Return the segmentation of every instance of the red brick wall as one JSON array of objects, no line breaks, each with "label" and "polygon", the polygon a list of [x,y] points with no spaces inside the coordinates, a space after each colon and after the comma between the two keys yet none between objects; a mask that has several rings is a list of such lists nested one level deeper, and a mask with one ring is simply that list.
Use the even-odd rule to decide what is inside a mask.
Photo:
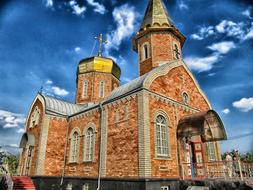
[{"label": "red brick wall", "polygon": [[183,66],[181,66],[171,70],[167,75],[159,77],[154,81],[150,87],[150,90],[163,95],[179,102],[183,103],[183,99],[182,95],[185,91],[189,96],[190,100],[189,102],[189,106],[205,111],[210,109],[207,103],[202,95],[201,95],[194,82]]},{"label": "red brick wall", "polygon": [[64,158],[64,151],[66,139],[66,131],[67,123],[66,119],[62,118],[52,117],[49,122],[49,126],[48,133],[46,151],[45,161],[44,168],[44,175],[51,176],[60,176],[63,168]]},{"label": "red brick wall", "polygon": [[[148,34],[138,40],[138,46],[139,62],[139,66],[140,76],[150,71],[154,68],[165,62],[171,61],[176,59],[174,56],[174,44],[177,44],[179,51],[181,55],[181,46],[180,42],[177,37],[175,37],[172,33],[164,32],[154,33],[156,32],[150,34]],[[150,45],[150,54],[151,58],[144,61],[143,62],[141,58],[142,54],[142,45],[147,41]]]},{"label": "red brick wall", "polygon": [[[83,176],[94,177],[98,176],[98,167],[99,157],[100,137],[100,114],[97,110],[96,112],[89,115],[84,116],[78,119],[74,119],[73,121],[70,121],[69,135],[69,139],[67,153],[67,155],[66,176]],[[85,129],[89,123],[95,124],[94,125],[96,129],[95,136],[95,150],[94,157],[92,162],[84,162],[84,156],[83,152],[84,148],[84,137]],[[79,128],[81,135],[79,149],[79,155],[77,163],[69,163],[70,147],[71,143],[70,138],[71,138],[70,134],[74,128]]]},{"label": "red brick wall", "polygon": [[[191,114],[190,112],[180,107],[174,107],[168,104],[150,97],[150,104],[149,102],[150,110],[151,146],[152,173],[152,177],[176,177],[180,175],[178,166],[177,143],[176,135],[178,122],[183,116]],[[189,106],[199,109],[204,111],[210,109],[207,103],[203,97],[199,92],[194,82],[184,68],[182,67],[176,68],[171,70],[167,75],[159,77],[153,81],[150,87],[150,90],[162,95],[170,98],[179,102],[183,103],[182,94],[183,92],[187,92],[190,98]],[[170,127],[169,130],[169,134],[171,153],[171,159],[167,160],[160,160],[156,158],[155,151],[154,128],[154,116],[157,110],[162,110],[166,112],[169,119],[169,123]],[[184,152],[182,144],[181,146],[180,154],[181,160],[184,160]],[[168,166],[168,169],[164,171],[160,168],[164,166]]]},{"label": "red brick wall", "polygon": [[[107,144],[107,157],[106,166],[107,170],[106,177],[122,177],[126,176],[131,177],[138,177],[138,128],[137,124],[138,120],[137,115],[138,111],[137,104],[137,98],[135,97],[130,100],[125,102],[121,102],[117,105],[109,107],[108,112],[108,126],[107,131],[108,135]],[[125,109],[126,105],[128,108],[128,119],[125,118]],[[116,109],[119,114],[119,119],[120,120],[116,121]]]},{"label": "red brick wall", "polygon": [[[139,74],[140,76],[152,70],[153,66],[152,65],[152,55],[151,40],[151,36],[149,35],[144,36],[143,38],[139,39],[138,44],[138,51],[139,67]],[[142,48],[144,43],[149,43],[150,47],[150,58],[145,60],[142,59]]]},{"label": "red brick wall", "polygon": [[[32,162],[30,171],[30,175],[35,175],[36,173],[37,162],[38,156],[38,151],[40,140],[40,133],[42,125],[43,118],[42,117],[44,116],[44,112],[42,103],[38,100],[36,100],[33,107],[32,106],[30,114],[31,113],[28,117],[27,124],[27,128],[26,132],[30,134],[33,134],[35,138],[35,146],[33,152]],[[32,128],[28,127],[30,126],[31,116],[33,112],[37,105],[40,110],[40,115],[39,124],[36,126]],[[26,155],[27,154],[23,155],[26,156]],[[22,159],[25,160],[25,158]]]},{"label": "red brick wall", "polygon": [[[77,90],[76,97],[76,103],[79,104],[83,104],[91,102],[96,102],[96,103],[101,101],[108,96],[113,89],[114,89],[114,85],[115,85],[119,86],[119,82],[112,74],[100,73],[92,72],[90,73],[82,74],[78,76]],[[104,98],[99,98],[99,85],[100,81],[105,81],[105,87],[104,94]],[[86,81],[84,80],[88,81],[88,90],[87,97],[83,97],[83,81]]]}]

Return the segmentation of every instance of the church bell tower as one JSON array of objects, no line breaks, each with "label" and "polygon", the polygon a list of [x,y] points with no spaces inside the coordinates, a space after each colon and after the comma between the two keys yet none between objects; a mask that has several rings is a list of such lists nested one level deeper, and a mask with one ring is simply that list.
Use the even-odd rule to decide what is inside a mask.
[{"label": "church bell tower", "polygon": [[139,74],[140,76],[163,64],[173,60],[181,59],[182,54],[181,51],[184,43],[186,39],[182,33],[175,27],[172,21],[162,0],[149,0],[145,15],[140,28],[133,40],[133,49],[138,53],[139,67]]}]

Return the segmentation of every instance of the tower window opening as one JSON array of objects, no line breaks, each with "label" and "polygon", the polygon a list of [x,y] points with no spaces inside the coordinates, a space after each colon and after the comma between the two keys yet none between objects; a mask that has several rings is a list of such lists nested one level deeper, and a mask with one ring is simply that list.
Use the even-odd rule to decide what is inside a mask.
[{"label": "tower window opening", "polygon": [[179,51],[179,49],[177,45],[178,44],[174,44],[174,54],[176,59],[180,59],[180,55],[181,55]]},{"label": "tower window opening", "polygon": [[99,96],[100,98],[104,98],[104,94],[105,82],[103,81],[102,80],[99,84]]},{"label": "tower window opening", "polygon": [[88,83],[89,82],[85,81],[83,83],[83,97],[87,97],[88,93]]},{"label": "tower window opening", "polygon": [[149,58],[149,45],[150,44],[146,43],[143,45],[142,52],[142,60],[145,60]]}]

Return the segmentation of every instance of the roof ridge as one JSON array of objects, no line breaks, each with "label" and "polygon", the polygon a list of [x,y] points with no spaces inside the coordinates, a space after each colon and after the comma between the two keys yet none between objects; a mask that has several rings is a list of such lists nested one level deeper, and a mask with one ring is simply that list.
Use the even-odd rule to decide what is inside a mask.
[{"label": "roof ridge", "polygon": [[53,100],[54,100],[66,103],[79,106],[83,106],[81,105],[79,105],[68,101],[64,100],[51,96],[47,95],[43,93],[38,93],[44,97],[49,98]]}]

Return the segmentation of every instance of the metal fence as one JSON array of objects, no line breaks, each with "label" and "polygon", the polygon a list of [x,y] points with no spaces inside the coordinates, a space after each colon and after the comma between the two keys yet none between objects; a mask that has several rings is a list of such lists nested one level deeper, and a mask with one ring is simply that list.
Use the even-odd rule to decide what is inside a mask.
[{"label": "metal fence", "polygon": [[253,164],[251,163],[246,163],[239,160],[237,161],[215,161],[211,162],[191,163],[182,163],[181,168],[182,178],[185,179],[212,179],[239,180],[243,180],[251,178],[252,180],[253,176]]}]

